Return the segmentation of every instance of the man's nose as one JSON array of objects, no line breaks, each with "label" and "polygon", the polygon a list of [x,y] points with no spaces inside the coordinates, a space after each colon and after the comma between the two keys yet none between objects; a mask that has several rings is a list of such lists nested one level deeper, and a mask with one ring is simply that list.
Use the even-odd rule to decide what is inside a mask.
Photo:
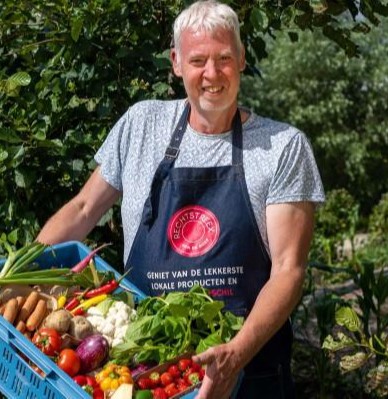
[{"label": "man's nose", "polygon": [[219,73],[219,69],[215,60],[208,60],[206,63],[204,73],[204,77],[211,79],[217,77]]}]

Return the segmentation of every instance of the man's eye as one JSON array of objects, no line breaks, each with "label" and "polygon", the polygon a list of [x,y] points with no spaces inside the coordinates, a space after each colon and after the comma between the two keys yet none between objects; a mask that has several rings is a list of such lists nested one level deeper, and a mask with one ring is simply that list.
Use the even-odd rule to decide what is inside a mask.
[{"label": "man's eye", "polygon": [[204,60],[200,59],[192,59],[191,62],[192,64],[197,66],[202,65],[204,64]]}]

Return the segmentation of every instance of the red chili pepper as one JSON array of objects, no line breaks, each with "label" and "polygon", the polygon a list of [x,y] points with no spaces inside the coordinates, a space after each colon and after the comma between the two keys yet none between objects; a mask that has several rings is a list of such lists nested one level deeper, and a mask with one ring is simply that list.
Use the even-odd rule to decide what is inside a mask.
[{"label": "red chili pepper", "polygon": [[87,288],[86,290],[79,292],[74,293],[75,296],[63,307],[67,310],[70,311],[76,308],[81,302],[81,301],[87,294],[90,290],[90,288]]},{"label": "red chili pepper", "polygon": [[81,316],[85,314],[85,310],[81,307],[77,309],[71,311],[71,314],[74,316]]},{"label": "red chili pepper", "polygon": [[115,280],[111,280],[106,284],[100,287],[89,291],[85,294],[85,298],[90,298],[94,297],[98,295],[104,294],[108,294],[114,291],[119,286],[119,282]]},{"label": "red chili pepper", "polygon": [[69,311],[73,309],[80,304],[80,300],[79,297],[74,297],[65,305],[64,309]]}]

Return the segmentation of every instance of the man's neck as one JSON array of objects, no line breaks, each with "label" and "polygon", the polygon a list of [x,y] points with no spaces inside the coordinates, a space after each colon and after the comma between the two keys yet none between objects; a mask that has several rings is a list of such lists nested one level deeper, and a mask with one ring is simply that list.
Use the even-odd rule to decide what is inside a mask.
[{"label": "man's neck", "polygon": [[[209,134],[218,134],[226,132],[232,129],[233,116],[234,117],[237,107],[237,106],[229,111],[223,111],[219,112],[215,111],[199,113],[193,107],[190,113],[189,122],[190,126],[195,130],[202,133]],[[245,111],[241,111],[241,117],[243,123],[248,119],[248,115]]]}]

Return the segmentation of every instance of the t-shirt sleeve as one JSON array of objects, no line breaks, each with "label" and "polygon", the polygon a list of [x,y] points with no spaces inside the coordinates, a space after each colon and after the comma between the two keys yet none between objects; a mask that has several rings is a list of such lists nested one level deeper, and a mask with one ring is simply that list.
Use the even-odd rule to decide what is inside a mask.
[{"label": "t-shirt sleeve", "polygon": [[125,160],[124,158],[125,150],[129,144],[130,136],[128,111],[119,119],[110,132],[102,145],[94,156],[95,161],[100,165],[100,173],[104,180],[116,189],[122,192],[122,173]]},{"label": "t-shirt sleeve", "polygon": [[319,172],[310,143],[303,133],[298,132],[284,148],[279,159],[276,171],[271,182],[267,199],[266,204],[271,204],[291,202],[312,201],[310,202],[321,203],[325,200],[324,190]]}]

